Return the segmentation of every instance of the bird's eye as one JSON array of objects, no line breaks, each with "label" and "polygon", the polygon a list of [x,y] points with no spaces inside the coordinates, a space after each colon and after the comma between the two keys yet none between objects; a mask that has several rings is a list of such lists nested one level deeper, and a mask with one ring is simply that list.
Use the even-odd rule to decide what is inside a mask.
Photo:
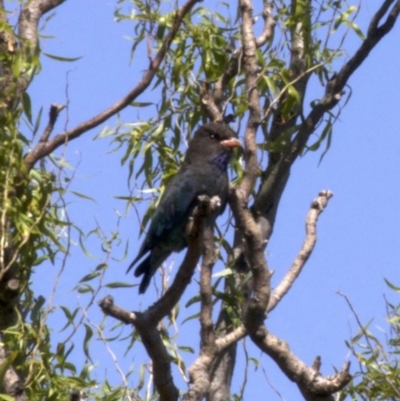
[{"label": "bird's eye", "polygon": [[210,134],[210,139],[215,139],[216,138],[215,134]]}]

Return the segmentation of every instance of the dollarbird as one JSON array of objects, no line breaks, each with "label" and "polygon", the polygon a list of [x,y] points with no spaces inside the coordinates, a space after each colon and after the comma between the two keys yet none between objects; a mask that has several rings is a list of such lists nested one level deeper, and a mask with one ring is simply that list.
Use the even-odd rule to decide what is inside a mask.
[{"label": "dollarbird", "polygon": [[127,273],[141,258],[146,257],[136,268],[134,274],[137,277],[143,276],[139,289],[140,294],[144,293],[148,287],[152,276],[172,252],[179,252],[187,246],[187,241],[185,237],[185,227],[200,195],[206,195],[210,197],[217,196],[221,199],[220,205],[212,215],[208,217],[207,223],[213,223],[219,214],[224,211],[227,200],[229,185],[227,169],[232,153],[233,148],[242,146],[233,131],[226,125],[219,123],[208,123],[197,130],[189,144],[182,166],[168,184],[152,218],[148,231],[137,255],[128,268]]}]

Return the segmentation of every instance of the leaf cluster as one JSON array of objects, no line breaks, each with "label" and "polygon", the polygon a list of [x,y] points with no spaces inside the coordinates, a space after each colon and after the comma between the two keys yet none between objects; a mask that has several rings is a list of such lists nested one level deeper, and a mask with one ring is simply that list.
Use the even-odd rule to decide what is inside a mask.
[{"label": "leaf cluster", "polygon": [[[346,343],[358,362],[358,371],[354,377],[354,381],[349,386],[341,395],[341,400],[349,399],[353,400],[378,401],[399,399],[400,395],[400,364],[399,360],[400,350],[400,304],[397,302],[393,303],[385,299],[388,329],[383,339],[378,335],[373,334],[371,327],[371,323],[361,327],[359,333]],[[400,292],[400,288],[386,280],[388,287],[395,294],[396,300]]]}]

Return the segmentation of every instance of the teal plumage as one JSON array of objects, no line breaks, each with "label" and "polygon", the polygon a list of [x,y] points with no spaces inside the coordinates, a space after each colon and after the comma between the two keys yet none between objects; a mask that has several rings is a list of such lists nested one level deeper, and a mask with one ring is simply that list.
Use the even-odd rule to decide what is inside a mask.
[{"label": "teal plumage", "polygon": [[210,123],[200,127],[195,133],[190,143],[183,163],[180,169],[167,186],[152,219],[148,230],[137,256],[129,266],[128,271],[141,259],[146,256],[144,260],[136,267],[134,275],[138,277],[144,275],[139,288],[139,293],[145,292],[154,273],[172,252],[179,252],[187,246],[184,233],[186,224],[197,201],[198,195],[219,196],[222,205],[208,218],[212,224],[218,215],[222,213],[226,205],[229,187],[227,169],[233,148],[241,145],[236,138],[235,134],[227,125],[216,123]]}]

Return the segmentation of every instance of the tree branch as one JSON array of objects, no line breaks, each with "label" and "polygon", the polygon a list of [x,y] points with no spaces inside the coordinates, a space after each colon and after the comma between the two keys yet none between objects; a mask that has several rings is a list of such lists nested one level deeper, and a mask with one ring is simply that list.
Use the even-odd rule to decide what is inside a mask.
[{"label": "tree branch", "polygon": [[51,140],[45,143],[39,143],[25,158],[25,163],[28,170],[32,168],[38,160],[48,155],[67,142],[77,138],[91,129],[99,125],[126,107],[148,88],[164,59],[167,52],[181,25],[183,19],[199,0],[188,0],[183,6],[176,11],[175,18],[173,25],[166,37],[160,49],[157,53],[154,59],[150,61],[149,67],[144,74],[141,81],[123,98],[110,107],[89,120],[82,123],[70,130],[57,135]]},{"label": "tree branch", "polygon": [[[218,197],[199,196],[199,201],[194,210],[191,219],[186,227],[188,247],[185,257],[171,286],[162,297],[144,312],[129,312],[115,305],[111,296],[105,297],[99,304],[104,313],[117,319],[126,324],[133,324],[137,330],[140,336],[153,365],[154,383],[160,395],[160,400],[167,401],[176,400],[179,394],[173,382],[170,363],[170,357],[163,343],[157,327],[162,318],[168,314],[180,299],[192,276],[203,249],[203,231],[207,231],[208,246],[213,238],[212,226],[204,229],[205,220],[221,205]],[[211,319],[209,305],[204,312],[202,324],[208,327],[202,327],[206,347],[202,347],[202,353],[195,363],[190,372],[195,384],[188,393],[187,400],[191,400],[193,395],[203,394],[208,390],[208,386],[204,386],[204,379],[208,383],[209,368],[212,358],[209,354],[214,354],[212,324],[207,321]],[[210,262],[210,250],[207,250],[205,262],[208,266]],[[211,271],[203,277],[211,280]]]},{"label": "tree branch", "polygon": [[4,393],[11,397],[16,401],[27,401],[27,397],[23,380],[19,376],[12,366],[13,361],[12,356],[7,356],[6,351],[3,345],[4,344],[0,344],[0,366],[4,367],[8,365],[8,368],[6,369],[2,383],[0,383],[0,390],[3,389]]},{"label": "tree branch", "polygon": [[397,19],[400,12],[400,1],[397,0],[389,13],[385,22],[378,26],[379,22],[387,12],[394,0],[386,0],[372,18],[367,37],[360,46],[354,55],[341,69],[338,74],[333,76],[328,82],[326,89],[325,94],[304,120],[298,132],[292,142],[288,150],[282,154],[279,161],[268,167],[270,168],[265,173],[266,178],[261,185],[254,204],[254,209],[262,213],[270,207],[273,194],[276,187],[280,184],[280,180],[289,174],[291,166],[303,150],[309,138],[325,114],[327,112],[337,105],[341,98],[344,88],[350,77],[355,71],[365,60],[371,51],[379,42],[393,27]]},{"label": "tree branch", "polygon": [[306,223],[306,236],[301,249],[291,267],[279,285],[275,289],[271,295],[267,310],[269,312],[273,310],[283,297],[290,289],[294,282],[301,272],[304,266],[311,254],[315,246],[317,239],[316,224],[319,216],[326,207],[329,200],[333,195],[331,191],[320,191],[318,198],[314,199],[311,205],[311,208],[307,216]]},{"label": "tree branch", "polygon": [[138,332],[145,348],[152,361],[154,379],[154,383],[160,396],[160,401],[173,401],[178,400],[179,392],[174,384],[171,371],[171,358],[164,345],[160,334],[157,328],[157,323],[149,319],[148,311],[144,312],[129,312],[115,305],[111,296],[107,296],[98,303],[104,314],[111,316],[121,321],[126,324],[133,324]]},{"label": "tree branch", "polygon": [[317,358],[312,367],[307,366],[291,352],[287,343],[272,335],[264,326],[259,330],[257,338],[252,338],[256,345],[273,359],[287,377],[292,381],[296,383],[306,401],[334,401],[332,394],[344,388],[350,381],[352,377],[349,373],[350,362],[345,363],[341,371],[332,376],[324,377],[319,373],[320,357]]},{"label": "tree branch", "polygon": [[22,3],[21,11],[19,15],[18,23],[19,45],[23,56],[27,63],[28,67],[23,70],[18,78],[16,89],[13,100],[19,100],[22,95],[26,90],[31,82],[34,71],[32,68],[37,66],[31,61],[37,51],[39,39],[38,27],[41,17],[46,13],[62,4],[66,0],[30,0]]},{"label": "tree branch", "polygon": [[190,379],[193,384],[187,393],[184,395],[183,400],[188,401],[200,401],[208,391],[210,386],[210,367],[215,355],[215,334],[213,325],[212,314],[213,307],[211,279],[212,275],[212,268],[215,262],[213,227],[209,225],[205,227],[203,245],[203,260],[201,269],[200,284],[200,297],[201,301],[200,322],[201,327],[200,332],[200,355],[195,361],[189,369]]},{"label": "tree branch", "polygon": [[21,39],[20,44],[24,51],[30,52],[36,49],[38,42],[38,25],[41,17],[46,13],[57,7],[67,0],[32,0],[23,3],[22,9],[19,16],[18,27],[19,35]]},{"label": "tree branch", "polygon": [[246,164],[243,179],[240,185],[240,189],[247,202],[250,194],[254,187],[255,183],[260,171],[257,158],[256,149],[256,135],[257,129],[260,123],[261,113],[261,109],[259,101],[259,95],[257,87],[257,79],[260,72],[260,66],[258,65],[256,53],[257,50],[256,41],[253,30],[253,8],[251,0],[240,0],[239,5],[242,16],[242,22],[241,26],[242,34],[243,58],[243,64],[245,71],[245,80],[247,93],[249,112],[249,118],[246,126],[244,151]]},{"label": "tree branch", "polygon": [[59,114],[65,107],[65,105],[60,105],[52,104],[50,108],[49,115],[49,122],[42,135],[39,142],[43,143],[47,142],[54,128],[54,126],[58,118]]},{"label": "tree branch", "polygon": [[[210,369],[210,387],[207,396],[207,401],[225,401],[230,399],[232,379],[235,365],[237,349],[237,341],[234,341],[219,348],[216,339],[215,346],[215,354]],[[234,323],[231,315],[228,310],[229,306],[222,302],[220,312],[214,330],[216,334],[218,333],[221,337],[225,338],[226,333],[232,330]],[[229,292],[227,283],[225,281],[225,287]]]},{"label": "tree branch", "polygon": [[264,254],[264,250],[265,244],[260,230],[247,206],[247,197],[238,189],[232,189],[229,198],[230,205],[237,225],[243,236],[245,245],[245,255],[251,269],[253,275],[254,285],[254,292],[253,296],[248,303],[244,318],[244,324],[250,335],[254,334],[265,319],[265,315],[270,295],[270,274]]},{"label": "tree branch", "polygon": [[[400,0],[385,0],[381,6],[372,18],[368,29],[366,38],[354,55],[342,68],[337,76],[332,78],[331,82],[330,95],[333,96],[337,95],[340,99],[339,95],[350,77],[354,72],[365,60],[368,56],[370,52],[393,27],[400,13]],[[390,7],[394,3],[395,3],[384,22],[380,26],[379,24],[384,16],[386,15]]]},{"label": "tree branch", "polygon": [[203,260],[201,269],[200,284],[200,295],[201,305],[200,318],[201,330],[200,334],[201,346],[201,353],[213,353],[215,346],[215,334],[213,328],[212,314],[213,310],[212,287],[211,283],[212,273],[212,269],[215,262],[214,240],[213,227],[207,226],[204,231],[203,252]]},{"label": "tree branch", "polygon": [[216,342],[217,352],[221,352],[229,346],[234,343],[245,337],[247,335],[247,331],[243,324],[241,325],[232,331],[216,339]]},{"label": "tree branch", "polygon": [[293,142],[289,157],[293,162],[304,148],[311,133],[314,132],[315,128],[325,113],[333,108],[340,101],[344,88],[350,77],[355,71],[365,60],[371,51],[379,42],[393,27],[397,19],[400,12],[400,0],[397,0],[384,23],[380,27],[378,24],[385,14],[394,0],[386,0],[372,18],[368,31],[367,37],[362,43],[354,55],[348,62],[344,64],[338,74],[333,76],[328,82],[324,96],[316,106],[310,113]]},{"label": "tree branch", "polygon": [[264,25],[263,30],[260,36],[256,38],[256,39],[255,43],[258,48],[262,46],[267,43],[268,40],[272,37],[274,28],[276,23],[273,17],[272,18],[272,13],[273,3],[268,3],[267,1],[264,5],[264,8],[262,13],[262,17],[264,20]]},{"label": "tree branch", "polygon": [[182,396],[182,401],[199,401],[203,399],[206,391],[208,391],[210,384],[209,372],[212,361],[212,356],[205,354],[200,354],[200,355],[191,366],[189,370],[190,379],[193,384],[189,390]]}]

